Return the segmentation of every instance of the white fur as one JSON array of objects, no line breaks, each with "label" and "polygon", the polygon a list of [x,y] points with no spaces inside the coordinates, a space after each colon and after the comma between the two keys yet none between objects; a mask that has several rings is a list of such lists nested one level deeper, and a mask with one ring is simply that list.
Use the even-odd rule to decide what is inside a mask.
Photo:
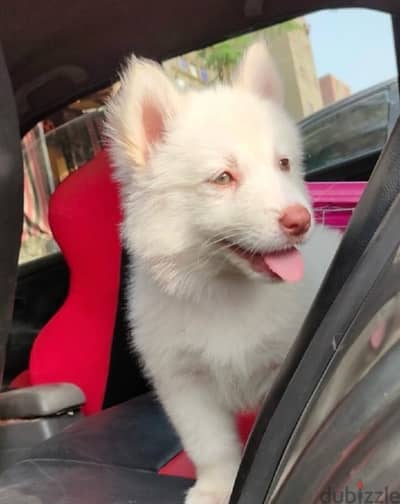
[{"label": "white fur", "polygon": [[[302,150],[298,130],[281,106],[282,95],[280,81],[265,45],[258,41],[248,51],[241,64],[234,84],[181,95],[173,86],[156,63],[132,58],[123,73],[121,87],[107,107],[107,128],[116,176],[121,183],[125,218],[122,229],[124,242],[134,260],[129,297],[129,317],[133,328],[132,340],[142,357],[146,371],[197,470],[197,482],[187,496],[186,504],[221,504],[227,502],[240,460],[241,451],[234,426],[233,412],[258,406],[268,390],[306,314],[339,241],[338,233],[317,226],[303,238],[310,238],[301,248],[305,264],[305,279],[296,285],[274,282],[253,271],[245,261],[222,246],[221,240],[228,237],[243,247],[265,251],[279,250],[294,244],[282,231],[277,218],[287,206],[298,203],[311,209],[302,178]],[[233,163],[241,180],[234,188],[217,186],[209,181]],[[290,158],[291,172],[282,172],[279,168],[279,157]]]}]

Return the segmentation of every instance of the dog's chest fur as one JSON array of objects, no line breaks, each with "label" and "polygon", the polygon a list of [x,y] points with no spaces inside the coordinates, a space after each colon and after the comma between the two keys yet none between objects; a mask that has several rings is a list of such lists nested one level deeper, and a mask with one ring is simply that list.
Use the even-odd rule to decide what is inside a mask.
[{"label": "dog's chest fur", "polygon": [[212,296],[193,302],[164,294],[145,272],[137,267],[130,297],[133,301],[129,311],[134,328],[134,344],[143,357],[150,377],[157,380],[168,380],[171,373],[177,373],[208,382],[224,404],[234,411],[256,406],[269,388],[294,338],[314,294],[314,289],[308,289],[299,296],[300,285],[270,285],[254,282],[231,283],[220,287],[216,285]]}]

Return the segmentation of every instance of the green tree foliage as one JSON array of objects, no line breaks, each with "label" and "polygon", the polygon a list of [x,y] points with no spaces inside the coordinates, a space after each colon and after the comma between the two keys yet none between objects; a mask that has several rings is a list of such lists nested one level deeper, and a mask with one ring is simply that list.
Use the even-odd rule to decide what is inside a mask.
[{"label": "green tree foliage", "polygon": [[214,45],[200,52],[200,56],[203,60],[206,67],[215,71],[219,80],[228,80],[231,72],[237,63],[246,46],[251,42],[254,36],[253,34],[246,34]]},{"label": "green tree foliage", "polygon": [[229,80],[233,69],[235,68],[244,50],[261,33],[267,40],[269,36],[279,36],[279,34],[299,29],[302,25],[296,20],[291,20],[261,31],[250,34],[246,34],[214,45],[201,51],[199,55],[203,61],[206,68],[213,70],[216,74],[216,80]]}]

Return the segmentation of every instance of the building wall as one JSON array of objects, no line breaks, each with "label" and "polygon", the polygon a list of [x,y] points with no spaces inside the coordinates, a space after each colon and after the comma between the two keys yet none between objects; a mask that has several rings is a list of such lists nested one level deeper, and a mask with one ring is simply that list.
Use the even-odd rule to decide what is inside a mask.
[{"label": "building wall", "polygon": [[282,76],[285,88],[285,101],[288,109],[294,119],[299,120],[322,108],[323,104],[312,51],[309,35],[308,27],[303,17],[296,19],[296,28],[291,27],[289,30],[282,29],[278,30],[273,29],[264,31],[272,54],[277,64],[279,70]]},{"label": "building wall", "polygon": [[327,74],[319,79],[322,98],[325,106],[347,97],[351,94],[350,88],[345,83],[341,81],[331,74]]},{"label": "building wall", "polygon": [[292,43],[289,34],[280,34],[282,35],[268,37],[268,45],[271,53],[274,58],[279,71],[281,75],[284,86],[285,105],[293,117],[297,119],[303,116],[302,104],[301,102],[300,89],[298,85],[292,50]]}]

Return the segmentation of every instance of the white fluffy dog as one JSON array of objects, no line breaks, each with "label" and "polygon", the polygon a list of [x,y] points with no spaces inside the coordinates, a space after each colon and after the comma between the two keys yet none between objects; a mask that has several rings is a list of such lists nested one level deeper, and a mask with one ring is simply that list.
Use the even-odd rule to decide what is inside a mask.
[{"label": "white fluffy dog", "polygon": [[175,88],[158,64],[132,57],[122,74],[120,90],[110,101],[107,110],[107,130],[116,176],[121,185],[124,216],[122,231],[124,243],[134,260],[131,274],[129,316],[132,327],[132,342],[141,355],[147,372],[164,407],[196,467],[197,481],[186,497],[186,504],[221,504],[228,501],[241,456],[241,450],[234,424],[234,412],[257,407],[265,396],[310,306],[340,239],[338,233],[313,225],[311,206],[302,177],[302,147],[298,130],[284,109],[281,82],[265,44],[259,40],[246,51],[232,85],[220,85],[205,90],[182,93]]}]

